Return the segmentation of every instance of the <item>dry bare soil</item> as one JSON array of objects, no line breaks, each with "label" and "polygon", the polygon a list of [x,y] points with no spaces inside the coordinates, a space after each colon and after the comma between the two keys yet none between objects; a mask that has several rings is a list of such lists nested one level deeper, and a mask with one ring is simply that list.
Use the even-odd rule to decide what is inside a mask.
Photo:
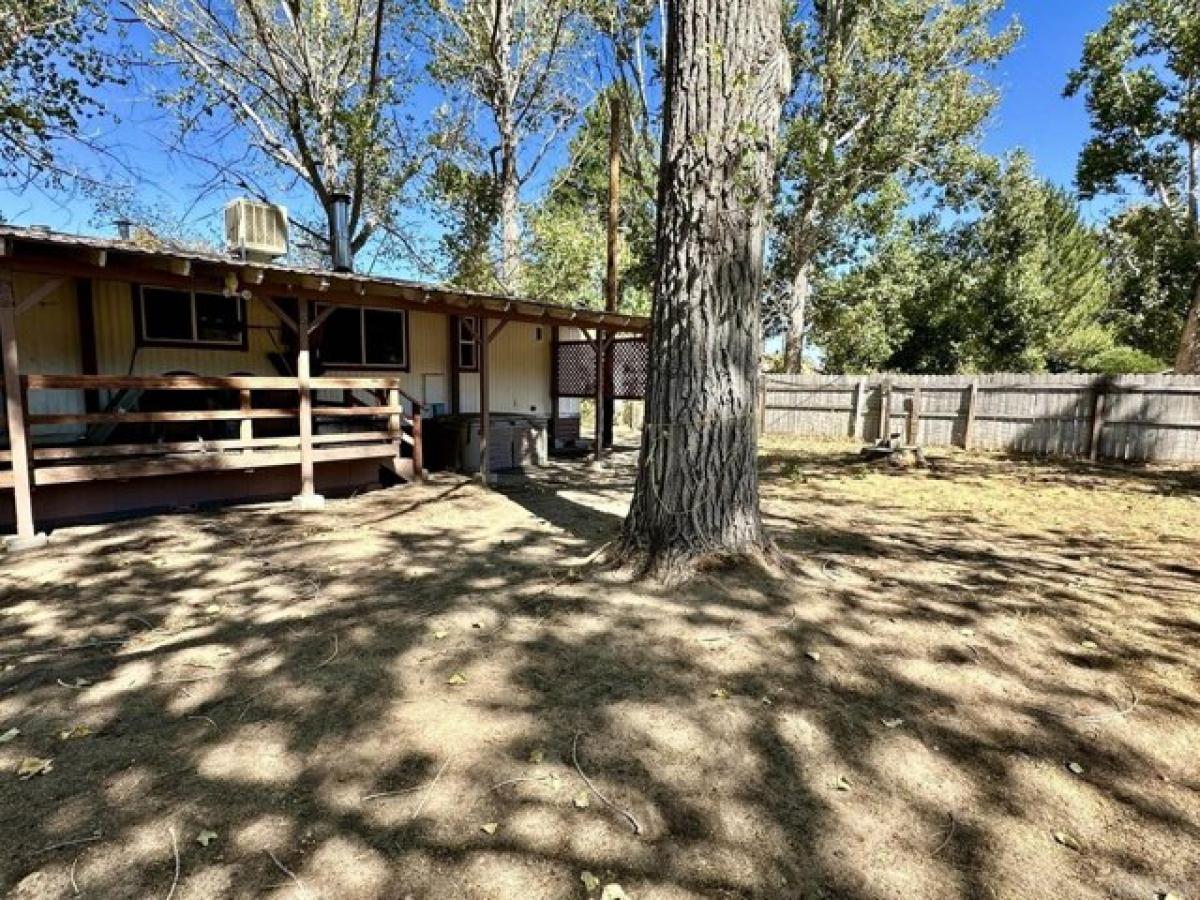
[{"label": "dry bare soil", "polygon": [[796,573],[711,572],[682,590],[656,590],[582,564],[615,533],[630,493],[630,454],[604,475],[562,464],[487,492],[454,476],[332,503],[324,513],[299,515],[279,505],[182,514],[57,532],[49,549],[0,562],[0,890],[12,897],[596,898],[611,883],[636,900],[696,897],[827,898],[1200,898],[1200,479],[1192,472],[1019,462],[984,456],[942,455],[931,473],[864,467],[849,448],[775,444],[763,453],[765,518]]}]

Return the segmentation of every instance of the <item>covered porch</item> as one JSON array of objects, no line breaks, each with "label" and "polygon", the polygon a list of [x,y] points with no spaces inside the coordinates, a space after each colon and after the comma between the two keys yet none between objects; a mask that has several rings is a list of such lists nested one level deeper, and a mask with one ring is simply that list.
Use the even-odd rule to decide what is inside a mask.
[{"label": "covered porch", "polygon": [[[463,336],[456,323],[470,318],[477,376],[480,476],[489,479],[490,416],[495,410],[492,346],[510,326],[549,333],[552,348],[544,369],[530,368],[525,374],[551,402],[551,428],[559,405],[549,363],[560,345],[585,334],[596,347],[620,334],[636,337],[649,327],[646,319],[353,274],[287,267],[183,250],[141,247],[133,242],[0,228],[0,341],[3,351],[6,440],[0,446],[0,491],[12,497],[9,548],[37,547],[45,540],[38,525],[140,509],[289,496],[300,510],[321,507],[323,485],[336,492],[377,471],[402,481],[421,480],[427,461],[422,421],[445,410],[425,399],[450,377],[457,399],[459,374],[453,360]],[[122,284],[129,299],[115,304],[128,317],[131,299],[135,326],[144,327],[149,293],[139,285],[192,297],[192,320],[200,293],[218,305],[224,297],[242,311],[241,345],[209,353],[219,371],[233,374],[180,373],[201,351],[146,350],[135,374],[136,347],[128,365],[97,352],[107,338],[98,332],[99,290]],[[367,358],[348,371],[323,371],[318,352],[330,316],[347,309],[403,313],[404,365],[373,367]],[[50,296],[73,295],[77,336],[35,334],[19,320]],[[256,343],[254,329],[269,329],[279,352],[269,354],[276,373],[249,364],[247,349]],[[441,361],[414,366],[407,347],[412,319],[422,322],[424,344],[412,352],[430,357],[429,343],[442,351]],[[60,359],[44,349],[57,341],[73,347]],[[502,362],[520,366],[520,354],[506,346]],[[511,409],[521,391],[500,383]],[[21,333],[37,346],[28,363]]]}]

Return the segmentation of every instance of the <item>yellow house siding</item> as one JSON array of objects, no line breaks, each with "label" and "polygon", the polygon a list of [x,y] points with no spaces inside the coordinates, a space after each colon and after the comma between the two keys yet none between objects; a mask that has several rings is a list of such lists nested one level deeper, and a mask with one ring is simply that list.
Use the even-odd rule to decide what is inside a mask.
[{"label": "yellow house siding", "polygon": [[[408,315],[409,339],[409,367],[407,373],[384,369],[340,369],[333,367],[327,370],[329,374],[368,375],[375,374],[400,377],[403,391],[423,403],[436,403],[448,404],[448,327],[446,317],[439,314],[411,311]],[[334,399],[339,393],[320,391],[316,395],[321,399]]]},{"label": "yellow house siding", "polygon": [[279,321],[267,307],[253,298],[248,302],[247,313],[249,321],[248,350],[235,349],[136,347],[134,316],[131,285],[122,282],[98,281],[93,285],[98,368],[102,374],[156,375],[171,372],[186,372],[198,375],[221,376],[239,373],[258,375],[278,375],[267,354],[282,351]]},{"label": "yellow house siding", "polygon": [[[67,278],[46,296],[20,315],[17,323],[18,345],[21,371],[26,374],[81,374],[81,352],[75,281]],[[29,396],[29,414],[72,414],[85,412],[83,394],[79,391],[32,391]],[[17,305],[52,279],[39,275],[17,273],[13,278]],[[74,438],[80,431],[80,426],[34,426],[32,435],[40,441]]]}]

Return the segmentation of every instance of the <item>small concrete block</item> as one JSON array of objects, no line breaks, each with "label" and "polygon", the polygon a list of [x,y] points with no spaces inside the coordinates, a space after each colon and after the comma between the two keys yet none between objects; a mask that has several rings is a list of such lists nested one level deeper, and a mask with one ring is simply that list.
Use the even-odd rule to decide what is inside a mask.
[{"label": "small concrete block", "polygon": [[6,535],[3,540],[6,550],[11,553],[21,552],[38,549],[47,546],[48,538],[45,533],[38,533],[29,537],[24,537],[17,535]]},{"label": "small concrete block", "polygon": [[317,511],[325,509],[325,498],[321,495],[314,494],[312,495],[297,495],[292,498],[292,504],[294,509],[301,511]]}]

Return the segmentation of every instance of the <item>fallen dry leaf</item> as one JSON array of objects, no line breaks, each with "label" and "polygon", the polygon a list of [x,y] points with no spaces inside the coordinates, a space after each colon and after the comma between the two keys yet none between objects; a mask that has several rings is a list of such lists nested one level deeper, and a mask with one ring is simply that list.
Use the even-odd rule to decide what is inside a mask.
[{"label": "fallen dry leaf", "polygon": [[600,885],[600,879],[590,872],[585,870],[581,873],[580,878],[585,888],[585,891],[589,894],[597,889]]},{"label": "fallen dry leaf", "polygon": [[1083,775],[1085,771],[1083,765],[1073,761],[1068,763],[1067,768],[1073,773],[1077,775]]},{"label": "fallen dry leaf", "polygon": [[433,637],[438,640],[444,639],[448,636],[448,632],[444,630],[438,630],[433,632]]},{"label": "fallen dry leaf", "polygon": [[581,809],[587,809],[590,805],[590,794],[586,791],[581,791],[574,796],[573,801],[574,806]]},{"label": "fallen dry leaf", "polygon": [[467,683],[467,679],[460,671],[450,676],[446,683],[449,685],[463,685]]},{"label": "fallen dry leaf", "polygon": [[1077,852],[1081,850],[1080,845],[1076,839],[1068,833],[1061,831],[1057,831],[1052,834],[1056,842],[1067,848]]},{"label": "fallen dry leaf", "polygon": [[499,827],[499,823],[495,822],[489,822],[481,826],[481,830],[489,835],[494,835]]},{"label": "fallen dry leaf", "polygon": [[17,775],[23,780],[27,780],[37,775],[43,775],[49,773],[52,769],[52,759],[47,758],[25,757],[20,762],[17,769]]},{"label": "fallen dry leaf", "polygon": [[834,784],[835,789],[839,791],[849,791],[852,786],[852,782],[844,775],[839,775]]},{"label": "fallen dry leaf", "polygon": [[815,651],[807,651],[805,654],[809,659],[815,662],[819,662],[821,658],[820,653]]},{"label": "fallen dry leaf", "polygon": [[8,743],[13,740],[21,734],[20,730],[17,728],[12,728],[0,735],[0,744]]},{"label": "fallen dry leaf", "polygon": [[601,894],[600,900],[631,900],[619,884],[614,883],[605,886]]},{"label": "fallen dry leaf", "polygon": [[93,732],[88,726],[81,724],[67,730],[60,731],[58,735],[59,739],[64,741],[84,738],[90,736]]},{"label": "fallen dry leaf", "polygon": [[197,843],[204,847],[208,847],[210,843],[218,838],[219,836],[217,832],[210,830],[201,830],[196,839]]}]

